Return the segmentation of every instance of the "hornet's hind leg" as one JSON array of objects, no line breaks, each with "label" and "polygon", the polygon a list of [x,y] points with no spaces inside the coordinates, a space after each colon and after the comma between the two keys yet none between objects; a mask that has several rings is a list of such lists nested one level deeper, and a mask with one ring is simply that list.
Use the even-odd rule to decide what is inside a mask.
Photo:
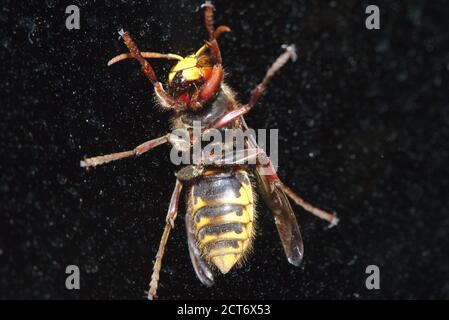
[{"label": "hornet's hind leg", "polygon": [[148,299],[152,300],[155,297],[157,297],[157,291],[162,260],[171,229],[174,227],[174,220],[176,219],[178,211],[180,196],[182,188],[182,182],[179,180],[177,180],[171,199],[166,219],[166,223],[160,243],[159,247],[154,264],[153,268],[153,272],[151,278],[150,287],[148,293]]},{"label": "hornet's hind leg", "polygon": [[323,220],[329,222],[329,228],[338,225],[339,220],[335,212],[330,213],[316,207],[305,201],[297,194],[280,180],[272,163],[266,155],[262,150],[260,157],[262,158],[263,165],[259,165],[260,168],[264,170],[267,175],[268,179],[274,188],[276,187],[283,191],[286,195],[298,205],[308,212]]},{"label": "hornet's hind leg", "polygon": [[336,214],[327,212],[312,205],[304,200],[290,188],[283,183],[278,176],[273,164],[262,148],[258,147],[257,143],[252,138],[248,141],[250,148],[234,154],[227,155],[223,158],[213,161],[217,165],[231,165],[252,164],[256,161],[256,166],[260,174],[267,176],[268,180],[272,187],[276,187],[283,191],[286,195],[298,205],[308,212],[323,220],[329,222],[329,228],[338,225],[339,220]]}]

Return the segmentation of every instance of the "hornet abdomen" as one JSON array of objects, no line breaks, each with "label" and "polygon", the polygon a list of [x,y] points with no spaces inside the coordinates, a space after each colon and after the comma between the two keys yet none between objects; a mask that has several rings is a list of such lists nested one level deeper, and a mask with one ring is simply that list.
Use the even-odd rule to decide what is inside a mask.
[{"label": "hornet abdomen", "polygon": [[189,195],[189,206],[187,216],[195,233],[196,243],[204,259],[216,267],[225,275],[235,264],[242,261],[250,248],[254,234],[255,202],[253,189],[247,172],[243,169],[236,167],[228,169],[208,169],[201,178],[192,183]]}]

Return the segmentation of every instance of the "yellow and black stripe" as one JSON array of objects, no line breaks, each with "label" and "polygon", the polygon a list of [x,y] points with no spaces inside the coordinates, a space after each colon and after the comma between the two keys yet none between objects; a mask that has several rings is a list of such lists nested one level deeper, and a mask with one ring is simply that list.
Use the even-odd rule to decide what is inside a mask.
[{"label": "yellow and black stripe", "polygon": [[211,169],[206,171],[203,176],[192,184],[189,195],[189,203],[188,216],[195,232],[197,245],[205,259],[214,265],[225,275],[234,265],[243,259],[251,244],[254,233],[255,202],[253,189],[247,172],[239,167],[229,169]]}]

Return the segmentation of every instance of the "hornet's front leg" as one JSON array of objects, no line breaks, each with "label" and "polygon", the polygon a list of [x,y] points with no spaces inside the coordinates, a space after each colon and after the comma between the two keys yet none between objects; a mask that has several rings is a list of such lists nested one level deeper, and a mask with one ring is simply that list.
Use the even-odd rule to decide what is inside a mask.
[{"label": "hornet's front leg", "polygon": [[254,107],[257,102],[259,98],[265,90],[267,85],[275,74],[277,72],[287,63],[289,59],[296,60],[296,50],[294,44],[289,46],[285,46],[285,51],[277,59],[268,70],[262,82],[258,84],[254,90],[252,91],[250,99],[248,103],[226,114],[220,118],[214,123],[213,127],[217,129],[225,127],[228,124],[234,121],[241,116],[247,113]]},{"label": "hornet's front leg", "polygon": [[[221,33],[226,32],[231,32],[230,28],[226,26],[219,26],[216,30],[214,27],[214,20],[213,13],[215,10],[215,8],[211,2],[207,1],[201,6],[205,9],[204,14],[205,25],[208,33],[208,37],[207,46],[210,50],[211,58],[213,63],[214,63],[211,76],[201,87],[199,91],[197,99],[200,103],[208,101],[217,91],[220,86],[223,79],[223,74],[222,61],[220,49],[218,44],[217,39]],[[196,103],[195,101],[192,103]]]},{"label": "hornet's front leg", "polygon": [[145,59],[134,41],[133,41],[128,32],[121,30],[119,33],[129,50],[132,57],[139,61],[140,65],[141,63],[142,70],[146,77],[150,80],[154,87],[156,94],[162,105],[168,108],[178,109],[186,107],[183,105],[172,96],[167,93],[163,88],[161,83],[158,81],[154,71],[150,63]]}]

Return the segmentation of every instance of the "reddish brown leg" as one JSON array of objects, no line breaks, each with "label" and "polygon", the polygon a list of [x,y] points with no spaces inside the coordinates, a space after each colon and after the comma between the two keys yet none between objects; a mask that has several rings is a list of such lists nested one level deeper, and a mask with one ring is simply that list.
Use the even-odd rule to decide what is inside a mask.
[{"label": "reddish brown leg", "polygon": [[204,15],[205,21],[205,25],[208,33],[209,39],[209,40],[213,40],[215,38],[214,35],[214,20],[213,13],[215,10],[215,6],[210,2],[212,1],[205,1],[205,3],[201,5],[201,8],[205,8]]},{"label": "reddish brown leg", "polygon": [[259,156],[261,156],[263,149],[257,148],[251,149],[240,150],[234,153],[229,154],[225,154],[224,157],[220,157],[220,158],[215,160],[212,156],[211,159],[206,159],[204,160],[207,164],[207,161],[212,161],[214,164],[219,166],[224,165],[239,165],[252,164],[256,164]]},{"label": "reddish brown leg", "polygon": [[[145,58],[168,59],[166,60],[181,60],[184,59],[180,56],[175,54],[169,53],[167,54],[155,52],[141,52],[142,57]],[[118,62],[122,61],[126,59],[133,58],[133,56],[129,53],[124,53],[119,55],[118,55],[109,60],[107,64],[109,66]]]},{"label": "reddish brown leg", "polygon": [[325,220],[329,222],[329,228],[338,225],[339,220],[335,212],[333,213],[329,213],[313,206],[305,201],[298,195],[288,187],[285,185],[278,179],[274,184],[279,188],[298,205],[310,213],[316,216],[321,219]]},{"label": "reddish brown leg", "polygon": [[150,287],[148,293],[148,299],[152,300],[155,297],[157,297],[157,291],[162,260],[165,250],[166,245],[169,237],[170,232],[174,225],[174,221],[176,218],[178,210],[181,191],[182,189],[182,182],[177,179],[174,190],[172,194],[170,203],[166,219],[166,224],[162,236],[159,247],[154,264],[153,268],[153,272],[151,278]]},{"label": "reddish brown leg", "polygon": [[281,54],[268,70],[264,78],[261,83],[257,85],[255,89],[252,91],[250,99],[248,103],[226,114],[222,117],[217,120],[213,126],[215,128],[221,128],[234,121],[241,116],[249,112],[255,105],[261,95],[265,90],[267,85],[274,75],[278,71],[287,63],[289,59],[296,60],[296,51],[295,46],[291,45],[285,47],[285,52]]},{"label": "reddish brown leg", "polygon": [[329,213],[313,206],[305,201],[291,189],[285,185],[283,183],[278,176],[275,169],[273,165],[268,157],[262,148],[260,157],[264,157],[263,162],[262,169],[265,169],[264,174],[268,175],[268,179],[273,186],[280,189],[291,199],[298,205],[300,206],[308,212],[330,223],[329,227],[337,226],[339,220],[336,213]]},{"label": "reddish brown leg", "polygon": [[265,172],[268,173],[269,179],[272,184],[280,189],[297,204],[307,211],[320,218],[329,222],[331,227],[337,225],[339,221],[335,213],[328,213],[320,209],[313,206],[305,201],[298,195],[288,187],[282,183],[275,170],[270,160],[263,149],[259,148],[249,149],[239,151],[229,155],[225,155],[225,157],[214,161],[214,164],[219,165],[232,165],[251,164],[250,160],[257,160],[259,166],[261,166],[268,170]]},{"label": "reddish brown leg", "polygon": [[215,161],[214,164],[219,165],[232,165],[251,164],[250,160],[257,160],[258,166],[266,170],[264,173],[268,175],[268,179],[272,185],[280,189],[299,206],[300,206],[308,212],[330,223],[329,228],[337,225],[339,220],[335,213],[329,213],[317,208],[303,200],[303,199],[283,183],[278,176],[273,165],[263,149],[258,148],[256,149],[248,149],[244,152],[243,150],[224,157]]},{"label": "reddish brown leg", "polygon": [[216,31],[214,28],[214,23],[213,12],[215,11],[215,7],[211,3],[210,1],[206,1],[202,6],[205,10],[204,12],[205,24],[208,34],[208,45],[210,49],[211,57],[214,64],[211,77],[203,84],[199,91],[199,95],[198,100],[201,103],[206,101],[210,99],[217,91],[223,79],[223,74],[221,54],[217,40],[217,37],[223,32],[228,32],[231,30],[225,26],[220,26]]},{"label": "reddish brown leg", "polygon": [[214,26],[214,18],[213,13],[215,9],[214,5],[209,1],[207,1],[200,7],[205,8],[204,14],[205,24],[208,34],[208,43],[211,51],[211,55],[215,63],[221,64],[221,55],[217,41]]},{"label": "reddish brown leg", "polygon": [[142,70],[146,77],[150,80],[159,99],[164,106],[168,108],[183,108],[184,106],[173,97],[166,92],[163,88],[161,83],[157,81],[157,78],[151,65],[142,55],[140,51],[135,43],[130,36],[128,32],[121,30],[119,33],[129,50],[132,57],[139,61],[140,65],[141,63]]},{"label": "reddish brown leg", "polygon": [[104,164],[109,162],[118,160],[133,156],[137,156],[142,154],[156,147],[169,141],[169,134],[161,137],[151,140],[145,142],[141,144],[132,150],[105,155],[88,158],[80,162],[80,167],[93,167]]}]

